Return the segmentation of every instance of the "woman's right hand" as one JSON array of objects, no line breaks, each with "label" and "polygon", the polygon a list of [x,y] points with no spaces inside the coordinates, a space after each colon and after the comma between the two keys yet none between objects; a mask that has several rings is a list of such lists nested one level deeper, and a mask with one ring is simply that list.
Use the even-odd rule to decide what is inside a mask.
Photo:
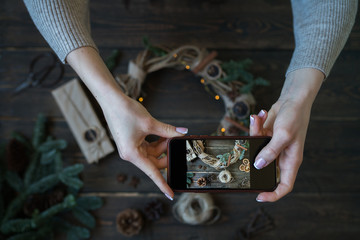
[{"label": "woman's right hand", "polygon": [[[153,118],[143,106],[138,102],[128,97],[124,98],[116,95],[107,104],[103,106],[103,111],[110,130],[115,141],[121,158],[130,162],[135,165],[150,177],[159,188],[169,199],[173,199],[174,194],[164,179],[159,170],[167,167],[167,156],[160,158],[158,157],[166,151],[167,143],[166,139],[186,134],[188,130],[185,128],[177,128],[168,124],[163,123]],[[160,136],[158,141],[150,143],[145,140],[145,137],[150,134]]]},{"label": "woman's right hand", "polygon": [[[158,158],[166,149],[167,143],[166,139],[172,137],[181,136],[187,133],[187,128],[176,127],[160,122],[153,118],[145,108],[138,102],[123,94],[116,82],[96,50],[91,47],[82,47],[71,52],[66,59],[86,85],[101,106],[108,125],[115,142],[121,158],[134,164],[149,176],[159,188],[168,198],[172,200],[174,194],[160,173],[159,169],[166,167],[166,158]],[[162,137],[158,141],[150,143],[145,140],[145,137],[151,134]]]}]

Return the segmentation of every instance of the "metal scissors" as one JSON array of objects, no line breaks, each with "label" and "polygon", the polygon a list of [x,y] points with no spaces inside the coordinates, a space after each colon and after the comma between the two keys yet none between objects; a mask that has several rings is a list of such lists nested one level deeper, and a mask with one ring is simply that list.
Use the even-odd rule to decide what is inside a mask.
[{"label": "metal scissors", "polygon": [[[48,52],[47,53],[43,53],[37,56],[31,61],[27,78],[13,90],[13,95],[16,95],[28,88],[32,87],[36,87],[41,85],[44,87],[50,87],[56,85],[62,78],[64,74],[64,67],[60,61],[57,58],[54,53]],[[47,84],[42,83],[46,80],[51,82]],[[52,79],[49,78],[50,73]]]}]

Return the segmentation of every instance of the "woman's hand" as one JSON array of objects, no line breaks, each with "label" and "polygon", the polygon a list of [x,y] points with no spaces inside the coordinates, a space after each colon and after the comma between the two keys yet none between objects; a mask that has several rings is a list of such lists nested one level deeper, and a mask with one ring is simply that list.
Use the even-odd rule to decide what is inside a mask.
[{"label": "woman's hand", "polygon": [[281,96],[267,113],[264,109],[257,115],[250,115],[250,136],[272,136],[272,140],[268,143],[256,157],[254,165],[258,170],[266,166],[275,159],[278,158],[280,171],[280,182],[276,189],[272,192],[266,192],[260,193],[257,197],[257,201],[262,202],[272,202],[276,201],[292,191],[298,170],[303,160],[303,156],[304,144],[311,111],[311,107],[323,80],[324,76],[320,71],[310,68],[305,68],[289,73],[282,90]]},{"label": "woman's hand", "polygon": [[[122,92],[96,50],[90,47],[82,47],[71,52],[66,59],[67,61],[77,73],[97,100],[101,107],[118,149],[121,158],[131,162],[147,174],[167,197],[172,200],[174,194],[160,173],[159,169],[167,167],[166,158],[158,158],[166,150],[167,144],[166,138],[181,136],[187,133],[187,129],[182,127],[178,128],[167,124],[162,123],[153,118],[141,104],[125,95]],[[162,137],[158,141],[150,143],[145,141],[145,137],[151,134]]]},{"label": "woman's hand", "polygon": [[[125,100],[121,97],[116,98],[102,108],[110,130],[116,143],[121,158],[131,162],[148,175],[166,196],[172,200],[174,194],[173,192],[165,181],[159,170],[167,167],[167,156],[160,158],[158,157],[167,150],[167,138],[169,138],[182,135],[187,133],[187,128],[176,128],[173,126],[160,122],[153,118],[141,104],[130,98]],[[150,134],[162,137],[158,141],[150,143],[145,140],[145,137]]]}]

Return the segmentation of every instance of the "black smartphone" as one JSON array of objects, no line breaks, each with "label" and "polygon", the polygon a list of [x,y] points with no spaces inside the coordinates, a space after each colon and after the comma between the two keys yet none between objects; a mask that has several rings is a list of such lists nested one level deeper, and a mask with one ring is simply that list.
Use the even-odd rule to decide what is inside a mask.
[{"label": "black smartphone", "polygon": [[277,178],[276,161],[271,162],[268,166],[260,170],[256,169],[253,164],[256,156],[260,151],[271,139],[271,137],[213,136],[186,136],[169,139],[167,152],[168,156],[168,167],[167,180],[169,185],[174,191],[185,192],[223,192],[254,191],[258,192],[267,191],[273,191],[277,185]]}]

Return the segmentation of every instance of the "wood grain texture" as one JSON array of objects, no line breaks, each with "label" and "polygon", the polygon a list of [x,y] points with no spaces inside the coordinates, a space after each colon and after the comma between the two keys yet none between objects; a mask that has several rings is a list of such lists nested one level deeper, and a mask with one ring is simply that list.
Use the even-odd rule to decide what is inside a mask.
[{"label": "wood grain texture", "polygon": [[105,205],[102,209],[95,212],[98,220],[98,227],[92,233],[92,239],[127,239],[119,234],[116,229],[115,214],[127,208],[134,208],[144,212],[145,204],[153,199],[161,198],[165,206],[165,214],[161,219],[155,222],[146,221],[143,231],[137,236],[132,237],[132,239],[168,239],[181,240],[185,239],[189,240],[198,239],[229,239],[240,240],[240,229],[247,225],[252,217],[260,206],[272,217],[275,223],[275,229],[256,235],[253,239],[302,239],[306,238],[313,239],[345,239],[354,237],[359,232],[358,227],[360,220],[359,208],[356,199],[360,194],[347,195],[329,194],[293,194],[285,198],[279,203],[260,204],[255,201],[256,194],[213,194],[215,204],[221,207],[222,213],[220,220],[215,225],[207,226],[190,226],[178,223],[171,214],[172,202],[164,200],[161,195],[153,194],[144,194],[135,195],[127,194],[115,196],[108,196],[104,194],[105,198]]}]

